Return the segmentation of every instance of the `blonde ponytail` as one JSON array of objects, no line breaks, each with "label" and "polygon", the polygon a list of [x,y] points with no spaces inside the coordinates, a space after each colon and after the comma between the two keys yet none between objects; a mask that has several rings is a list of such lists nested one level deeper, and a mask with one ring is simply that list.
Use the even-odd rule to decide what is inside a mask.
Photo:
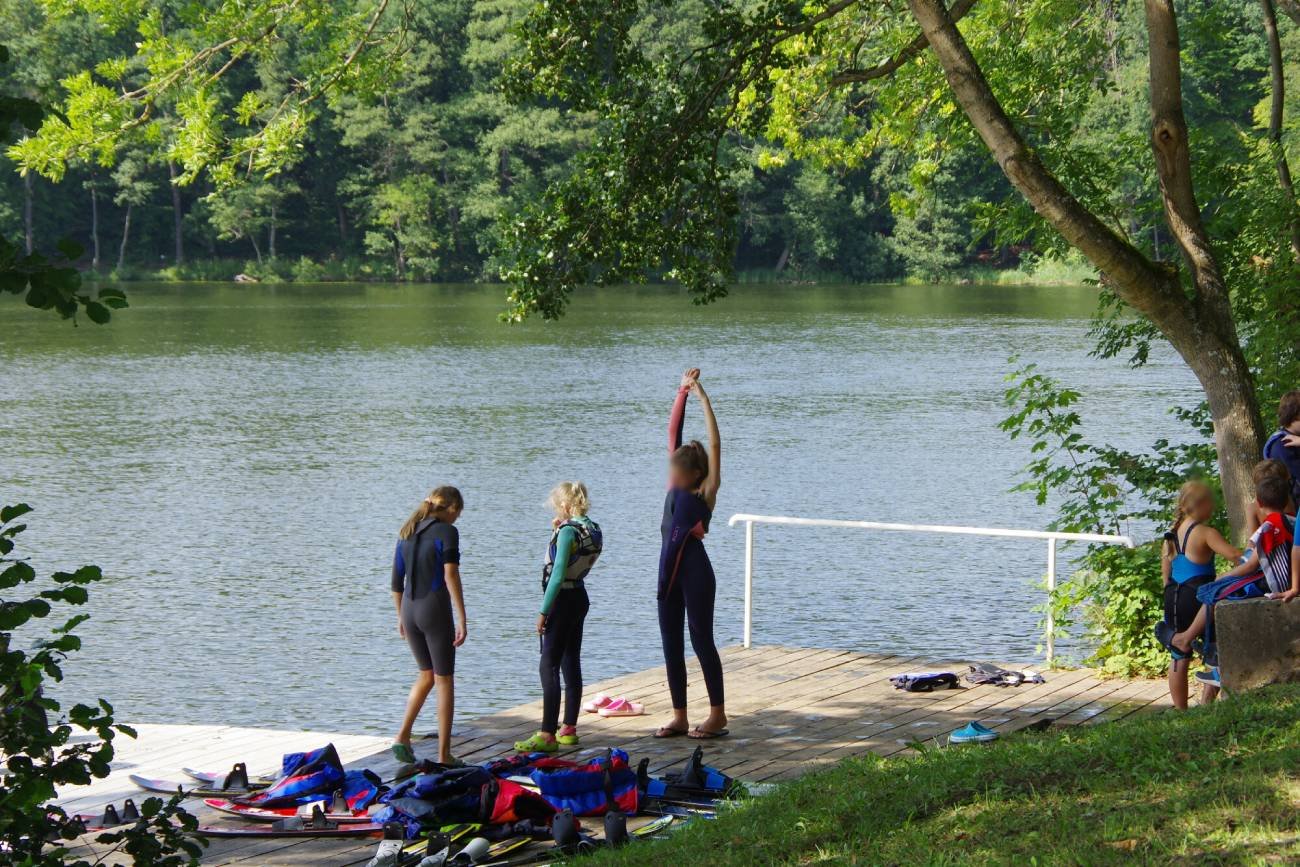
[{"label": "blonde ponytail", "polygon": [[420,523],[427,518],[453,511],[458,513],[463,510],[464,502],[460,491],[454,486],[441,486],[436,488],[421,502],[402,526],[398,536],[403,539],[411,538]]},{"label": "blonde ponytail", "polygon": [[587,515],[590,508],[590,500],[586,485],[579,481],[566,481],[558,484],[551,492],[549,498],[549,503],[558,516],[578,517]]}]

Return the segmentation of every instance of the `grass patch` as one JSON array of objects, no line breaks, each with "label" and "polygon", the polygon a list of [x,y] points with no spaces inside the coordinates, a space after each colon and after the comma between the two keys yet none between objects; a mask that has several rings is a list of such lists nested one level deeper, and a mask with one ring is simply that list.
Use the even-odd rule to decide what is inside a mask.
[{"label": "grass patch", "polygon": [[1019,734],[992,745],[933,750],[909,759],[856,758],[786,785],[712,821],[698,821],[665,840],[601,854],[585,863],[702,865],[757,864],[1033,864],[1196,863],[1228,864],[1295,863],[1300,859],[1300,685],[1266,689],[1182,714],[1170,712],[1117,723],[1044,734]]}]

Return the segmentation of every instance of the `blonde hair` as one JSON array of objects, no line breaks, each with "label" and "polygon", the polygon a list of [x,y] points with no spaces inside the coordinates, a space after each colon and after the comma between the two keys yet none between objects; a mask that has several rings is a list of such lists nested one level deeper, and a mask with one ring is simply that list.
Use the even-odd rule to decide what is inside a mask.
[{"label": "blonde hair", "polygon": [[1176,530],[1180,525],[1198,505],[1208,498],[1212,499],[1214,495],[1213,489],[1203,481],[1197,480],[1191,480],[1184,483],[1179,489],[1175,505],[1173,526]]},{"label": "blonde hair", "polygon": [[556,485],[550,493],[549,498],[549,504],[555,511],[557,515],[567,515],[573,517],[584,516],[588,513],[590,506],[589,493],[584,483],[577,481],[565,481]]},{"label": "blonde hair", "polygon": [[439,513],[458,512],[463,510],[464,504],[462,493],[454,486],[440,486],[431,492],[410,515],[399,531],[400,538],[407,539],[413,535],[419,523],[424,520]]}]

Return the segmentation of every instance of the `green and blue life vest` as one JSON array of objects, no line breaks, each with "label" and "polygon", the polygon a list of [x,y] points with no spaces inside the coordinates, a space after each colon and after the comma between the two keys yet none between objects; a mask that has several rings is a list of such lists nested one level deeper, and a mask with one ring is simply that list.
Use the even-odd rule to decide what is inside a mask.
[{"label": "green and blue life vest", "polygon": [[542,577],[542,586],[545,591],[555,566],[558,539],[562,529],[571,528],[575,535],[575,541],[563,573],[562,589],[576,588],[590,572],[603,550],[603,536],[600,526],[588,518],[568,520],[556,527],[551,538],[544,561]]}]

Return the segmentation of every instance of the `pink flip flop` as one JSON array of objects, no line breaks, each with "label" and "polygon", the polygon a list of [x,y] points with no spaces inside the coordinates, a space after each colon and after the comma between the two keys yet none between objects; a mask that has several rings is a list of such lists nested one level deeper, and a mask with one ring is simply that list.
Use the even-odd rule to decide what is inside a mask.
[{"label": "pink flip flop", "polygon": [[599,715],[603,717],[614,717],[639,716],[644,714],[644,708],[642,704],[630,701],[621,697],[616,699],[598,711]]},{"label": "pink flip flop", "polygon": [[583,709],[584,712],[593,714],[597,713],[614,702],[613,698],[603,693],[599,693],[593,700],[584,704]]}]

